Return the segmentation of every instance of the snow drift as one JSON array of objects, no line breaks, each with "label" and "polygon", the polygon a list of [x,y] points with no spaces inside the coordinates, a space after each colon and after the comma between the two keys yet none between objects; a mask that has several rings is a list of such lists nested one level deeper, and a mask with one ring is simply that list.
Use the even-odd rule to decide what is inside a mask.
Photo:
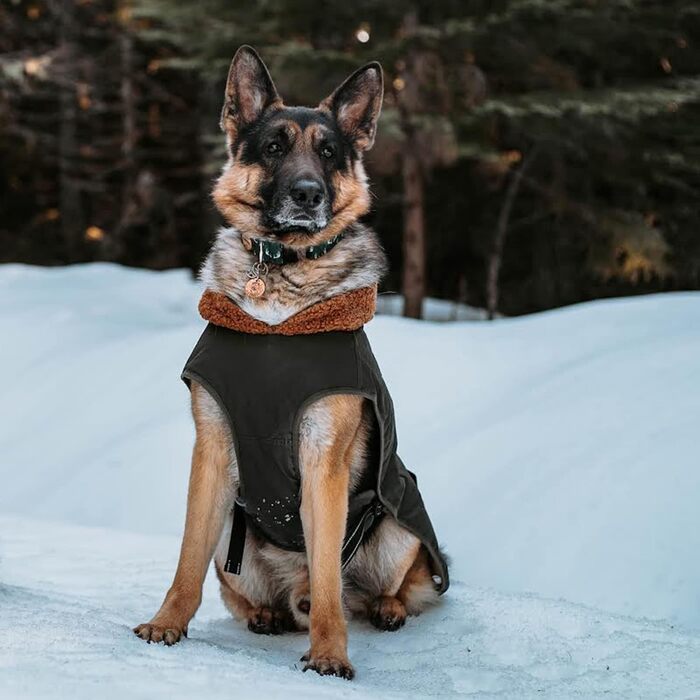
[{"label": "snow drift", "polygon": [[175,651],[137,645],[126,628],[153,613],[171,576],[183,519],[189,456],[193,439],[186,389],[177,376],[203,325],[195,313],[199,290],[184,271],[156,273],[96,264],[47,270],[11,265],[0,267],[0,361],[4,370],[0,415],[0,607],[0,670],[14,669],[0,689],[50,696],[50,676],[72,658],[64,689],[104,676],[116,679],[102,694],[145,691],[136,679],[164,682],[178,669],[182,694],[206,688],[245,695],[255,689],[270,696],[295,690],[307,697],[336,690],[354,695],[499,693],[516,697],[571,694],[689,692],[700,685],[700,527],[697,428],[700,411],[700,294],[677,294],[592,303],[535,316],[487,323],[432,324],[381,316],[367,330],[396,404],[401,458],[415,471],[438,534],[453,560],[454,586],[443,605],[396,635],[378,635],[361,626],[352,630],[351,652],[361,678],[356,685],[321,685],[288,669],[306,642],[301,636],[262,641],[230,624],[209,585],[204,607],[192,626],[193,638]]}]

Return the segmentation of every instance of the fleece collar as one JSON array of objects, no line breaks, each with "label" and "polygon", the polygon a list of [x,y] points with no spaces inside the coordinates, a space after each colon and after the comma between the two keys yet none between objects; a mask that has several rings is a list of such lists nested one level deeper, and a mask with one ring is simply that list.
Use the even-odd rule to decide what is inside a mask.
[{"label": "fleece collar", "polygon": [[200,315],[212,324],[245,333],[254,334],[301,335],[335,331],[356,331],[373,318],[375,312],[377,287],[373,285],[335,296],[320,302],[299,312],[282,323],[275,325],[269,325],[247,314],[232,300],[226,295],[209,290],[205,291],[199,303]]}]

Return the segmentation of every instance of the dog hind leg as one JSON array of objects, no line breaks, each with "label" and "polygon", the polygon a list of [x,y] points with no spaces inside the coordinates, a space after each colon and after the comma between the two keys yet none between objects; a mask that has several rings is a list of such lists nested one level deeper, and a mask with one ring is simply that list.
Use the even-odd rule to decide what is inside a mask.
[{"label": "dog hind leg", "polygon": [[347,599],[349,608],[357,615],[368,618],[375,627],[384,631],[396,631],[404,625],[407,616],[420,614],[428,605],[437,602],[438,596],[432,579],[427,553],[417,538],[400,525],[390,516],[386,516],[368,542],[361,547],[349,567]]},{"label": "dog hind leg", "polygon": [[257,634],[270,635],[278,635],[288,631],[296,631],[297,627],[293,615],[284,606],[276,605],[253,605],[245,595],[236,590],[217,562],[216,572],[220,582],[221,597],[226,607],[235,618],[245,620],[250,631]]},{"label": "dog hind leg", "polygon": [[432,577],[432,572],[429,562],[429,554],[422,545],[411,567],[407,573],[395,597],[404,605],[408,615],[417,616],[428,607],[437,603],[439,599],[439,595]]},{"label": "dog hind leg", "polygon": [[308,580],[305,554],[286,551],[262,540],[249,529],[246,536],[242,562],[239,575],[224,572],[233,518],[229,517],[222,533],[215,557],[216,571],[220,584],[222,600],[234,618],[246,622],[249,630],[258,634],[278,634],[299,629],[290,606],[290,592],[298,581]]}]

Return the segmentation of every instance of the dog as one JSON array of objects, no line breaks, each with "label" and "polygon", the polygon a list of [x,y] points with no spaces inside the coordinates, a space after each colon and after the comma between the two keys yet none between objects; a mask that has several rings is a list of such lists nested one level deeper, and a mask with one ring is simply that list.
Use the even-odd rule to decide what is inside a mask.
[{"label": "dog", "polygon": [[[188,379],[196,435],[189,485],[186,522],[177,571],[163,603],[151,621],[133,629],[142,640],[173,645],[187,634],[188,626],[201,601],[203,580],[213,557],[224,603],[235,618],[246,622],[250,631],[265,634],[309,630],[310,644],[304,669],[351,679],[355,672],[348,658],[346,613],[367,618],[379,630],[398,630],[409,615],[417,615],[436,602],[446,587],[446,570],[418,532],[403,525],[390,505],[354,550],[352,558],[341,566],[344,535],[348,526],[348,502],[364,487],[376,453],[377,423],[371,400],[361,393],[331,392],[304,406],[296,431],[300,493],[298,512],[303,530],[303,546],[294,551],[269,540],[248,520],[239,572],[226,570],[237,517],[235,503],[241,484],[240,443],[218,394],[194,374]],[[281,330],[310,310],[376,286],[387,268],[386,257],[374,231],[358,221],[370,208],[370,195],[362,156],[373,144],[383,99],[382,67],[374,61],[356,71],[316,108],[286,106],[280,98],[265,65],[253,49],[244,45],[236,53],[228,74],[221,125],[226,137],[229,158],[213,190],[213,200],[229,226],[220,230],[200,274],[207,291],[246,316],[246,323]],[[261,255],[276,246],[299,256],[293,264],[266,264]],[[410,486],[403,470],[401,491]],[[354,302],[345,309],[351,316],[356,310]],[[239,368],[239,377],[247,382],[245,368]],[[347,332],[324,335],[344,339]]]}]

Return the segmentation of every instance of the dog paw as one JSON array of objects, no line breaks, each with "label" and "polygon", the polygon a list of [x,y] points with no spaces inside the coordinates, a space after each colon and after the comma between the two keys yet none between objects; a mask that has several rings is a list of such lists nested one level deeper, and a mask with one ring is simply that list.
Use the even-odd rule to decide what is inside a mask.
[{"label": "dog paw", "polygon": [[346,657],[327,655],[313,655],[310,650],[301,659],[302,662],[306,662],[302,670],[305,672],[309,670],[315,671],[321,675],[335,676],[349,680],[353,680],[355,673],[354,668]]},{"label": "dog paw", "polygon": [[296,629],[296,625],[290,614],[285,611],[263,606],[253,608],[249,611],[247,620],[248,628],[251,632],[258,634],[271,635],[278,635],[288,631],[292,631]]},{"label": "dog paw", "polygon": [[384,596],[375,600],[369,611],[369,621],[378,629],[384,631],[395,631],[403,627],[406,621],[407,613],[405,607],[398,599],[393,597]]},{"label": "dog paw", "polygon": [[163,642],[166,646],[171,646],[179,642],[182,638],[187,636],[187,628],[174,625],[160,625],[152,623],[147,623],[136,626],[133,631],[136,635],[149,643],[153,642],[158,643]]}]

